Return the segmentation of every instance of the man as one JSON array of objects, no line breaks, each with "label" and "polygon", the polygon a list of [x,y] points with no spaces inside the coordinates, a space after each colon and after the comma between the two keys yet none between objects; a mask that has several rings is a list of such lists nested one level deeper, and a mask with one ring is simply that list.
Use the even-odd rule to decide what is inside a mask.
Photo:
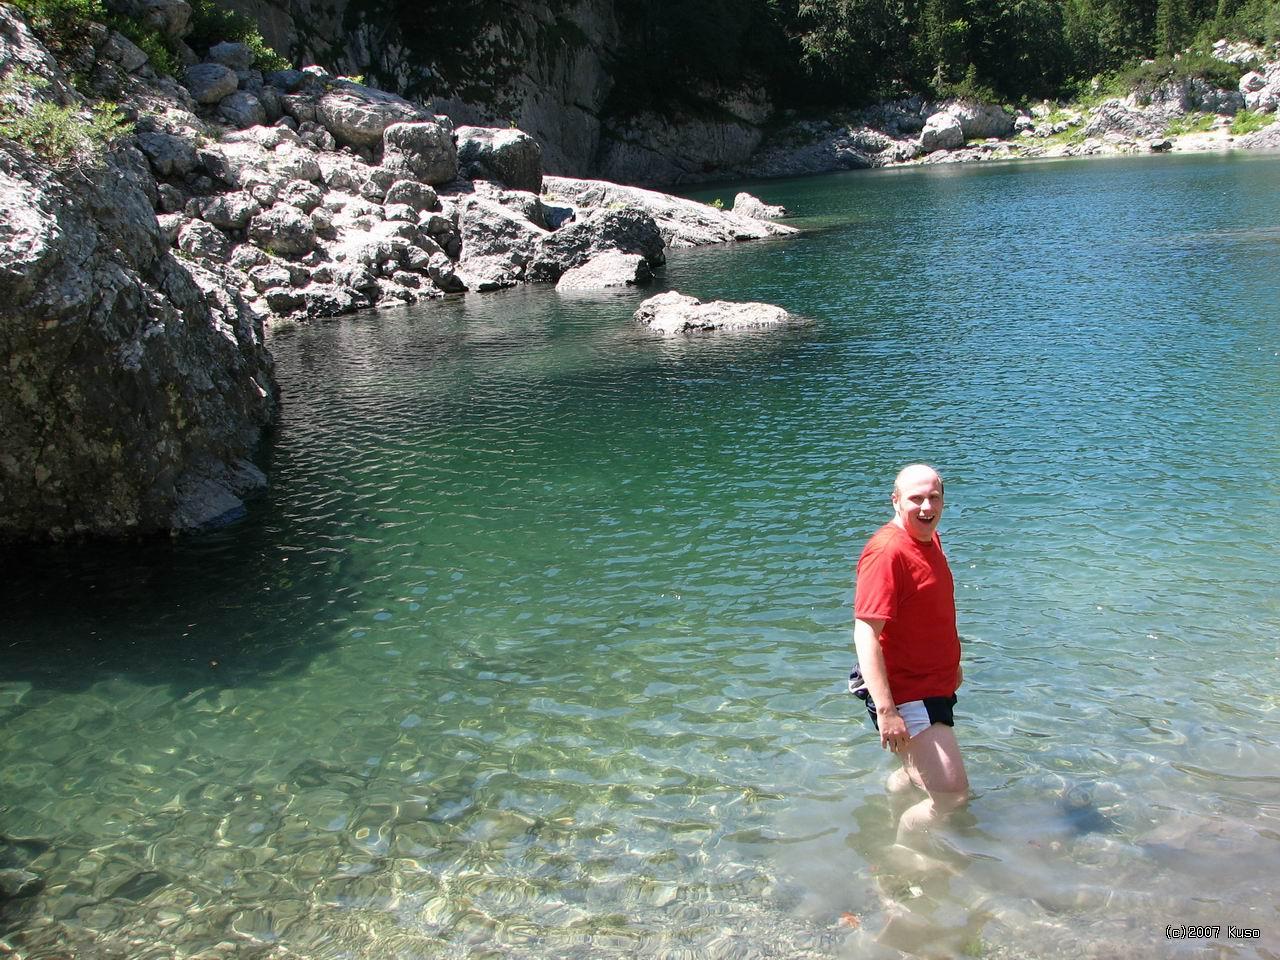
[{"label": "man", "polygon": [[935,824],[967,800],[968,780],[953,728],[952,710],[962,678],[952,577],[936,531],[943,509],[943,481],[934,469],[921,463],[905,466],[896,478],[892,495],[894,517],[869,539],[858,562],[854,617],[854,640],[858,661],[849,687],[865,699],[883,746],[897,755],[903,765],[889,777],[888,789],[895,793],[920,788],[927,796],[904,812],[899,823],[899,839]]}]

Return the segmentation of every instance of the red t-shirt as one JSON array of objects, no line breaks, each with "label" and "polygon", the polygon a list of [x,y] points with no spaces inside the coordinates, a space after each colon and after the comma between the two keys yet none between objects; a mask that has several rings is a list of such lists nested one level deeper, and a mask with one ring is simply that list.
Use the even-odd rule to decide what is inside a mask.
[{"label": "red t-shirt", "polygon": [[896,704],[936,696],[951,696],[955,691],[960,652],[954,601],[954,582],[936,532],[930,543],[919,542],[891,521],[878,530],[869,540],[858,561],[854,614],[857,619],[886,621],[880,637],[890,689]]}]

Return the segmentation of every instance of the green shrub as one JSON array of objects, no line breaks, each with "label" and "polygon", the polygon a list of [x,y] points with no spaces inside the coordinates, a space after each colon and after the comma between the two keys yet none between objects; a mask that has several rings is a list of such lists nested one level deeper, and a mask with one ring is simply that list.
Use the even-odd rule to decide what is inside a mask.
[{"label": "green shrub", "polygon": [[1175,136],[1194,133],[1203,133],[1213,128],[1216,118],[1213,114],[1196,113],[1173,119],[1166,127],[1164,132],[1165,136]]},{"label": "green shrub", "polygon": [[253,67],[266,72],[287,69],[291,64],[267,44],[254,21],[240,13],[220,7],[212,0],[193,0],[191,27],[187,42],[194,50],[204,51],[220,42],[240,42],[246,44],[254,54]]},{"label": "green shrub", "polygon": [[23,12],[36,35],[57,52],[64,52],[86,45],[89,41],[88,26],[94,22],[103,22],[108,16],[101,0],[12,0],[14,6]]},{"label": "green shrub", "polygon": [[726,207],[722,198],[717,197],[710,201],[708,205],[717,210],[722,210]]},{"label": "green shrub", "polygon": [[114,103],[102,102],[83,110],[38,100],[27,107],[20,97],[24,87],[28,91],[42,89],[48,85],[47,79],[18,68],[10,71],[0,82],[0,136],[17,142],[56,167],[95,166],[101,163],[111,145],[132,131]]},{"label": "green shrub", "polygon": [[1274,122],[1276,118],[1274,114],[1255,111],[1245,109],[1238,112],[1233,119],[1230,129],[1230,133],[1235,136],[1242,136],[1255,132],[1268,126]]},{"label": "green shrub", "polygon": [[1234,89],[1245,71],[1243,67],[1222,61],[1202,52],[1190,52],[1178,58],[1163,57],[1158,59],[1144,62],[1119,73],[1117,77],[1123,87],[1137,92],[1148,91],[1165,83],[1194,78],[1202,79],[1217,87],[1224,89]]}]

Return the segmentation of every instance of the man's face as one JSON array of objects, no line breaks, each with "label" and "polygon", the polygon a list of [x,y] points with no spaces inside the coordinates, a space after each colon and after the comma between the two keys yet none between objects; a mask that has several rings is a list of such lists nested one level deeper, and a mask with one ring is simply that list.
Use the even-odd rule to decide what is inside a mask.
[{"label": "man's face", "polygon": [[911,537],[923,542],[931,541],[943,510],[943,493],[942,482],[936,473],[925,468],[909,471],[901,477],[892,494],[896,521]]}]

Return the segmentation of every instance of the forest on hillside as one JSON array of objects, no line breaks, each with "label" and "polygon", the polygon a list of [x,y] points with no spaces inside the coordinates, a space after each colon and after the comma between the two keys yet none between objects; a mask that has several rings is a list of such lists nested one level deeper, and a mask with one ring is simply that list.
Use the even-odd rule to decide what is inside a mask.
[{"label": "forest on hillside", "polygon": [[975,95],[1011,101],[1034,97],[1078,94],[1150,59],[1157,66],[1191,73],[1215,70],[1206,56],[1174,56],[1187,49],[1206,51],[1219,36],[1268,43],[1280,37],[1280,0],[618,0],[619,15],[630,43],[618,66],[619,88],[635,100],[663,100],[673,75],[734,84],[751,75],[764,82],[784,104],[852,103],[913,93]]}]

